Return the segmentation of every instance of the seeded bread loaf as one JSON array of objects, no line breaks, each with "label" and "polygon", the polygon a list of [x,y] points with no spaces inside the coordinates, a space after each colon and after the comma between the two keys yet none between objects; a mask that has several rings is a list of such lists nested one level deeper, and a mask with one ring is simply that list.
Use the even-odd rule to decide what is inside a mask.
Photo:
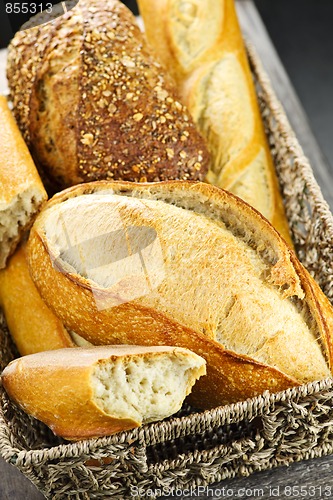
[{"label": "seeded bread loaf", "polygon": [[0,95],[0,128],[1,132],[0,149],[0,269],[5,267],[7,259],[14,251],[23,234],[31,225],[35,216],[47,198],[46,193],[36,168],[8,106],[6,98]]},{"label": "seeded bread loaf", "polygon": [[267,142],[260,114],[255,90],[234,5],[234,0],[193,0],[189,2],[181,0],[139,0],[140,11],[143,17],[147,38],[156,55],[176,80],[184,102],[188,107],[198,128],[206,139],[212,160],[207,178],[208,182],[228,190],[240,197],[260,211],[291,245],[288,226],[271,155]]},{"label": "seeded bread loaf", "polygon": [[252,397],[266,390],[276,391],[331,375],[333,314],[331,305],[281,237],[259,213],[230,193],[207,184],[184,182],[171,182],[146,184],[99,182],[74,187],[56,195],[39,216],[31,231],[28,246],[29,261],[32,277],[43,298],[67,326],[95,344],[120,344],[175,345],[189,348],[207,360],[207,378],[197,384],[191,397],[198,407],[207,408]]},{"label": "seeded bread loaf", "polygon": [[132,181],[155,181],[169,179],[186,179],[203,180],[208,168],[208,154],[203,140],[197,131],[187,110],[179,101],[173,82],[164,74],[161,66],[152,56],[131,12],[119,0],[81,0],[77,6],[51,23],[17,33],[9,47],[7,74],[16,118],[35,159],[48,175],[62,187],[98,179],[122,179]]},{"label": "seeded bread loaf", "polygon": [[91,348],[63,349],[30,355],[13,361],[3,371],[1,380],[9,396],[25,411],[45,423],[58,435],[70,440],[77,440],[108,435],[140,426],[141,424],[163,419],[177,412],[197,379],[205,374],[205,360],[186,349],[166,347],[108,346]]}]

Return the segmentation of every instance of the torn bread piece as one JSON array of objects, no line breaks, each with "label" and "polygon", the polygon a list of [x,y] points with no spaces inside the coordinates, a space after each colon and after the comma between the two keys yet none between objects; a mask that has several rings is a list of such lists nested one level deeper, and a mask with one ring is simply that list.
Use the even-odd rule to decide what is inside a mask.
[{"label": "torn bread piece", "polygon": [[14,360],[3,371],[1,380],[10,398],[25,411],[49,426],[55,434],[69,440],[77,440],[108,435],[137,427],[142,424],[166,418],[179,410],[196,380],[206,373],[205,360],[189,350],[176,347],[105,346],[89,348],[63,349],[35,354]]},{"label": "torn bread piece", "polygon": [[0,96],[0,128],[1,132],[0,151],[0,269],[5,267],[8,257],[13,253],[25,230],[29,228],[42,205],[47,199],[47,195],[32,158],[8,106],[5,96]]}]

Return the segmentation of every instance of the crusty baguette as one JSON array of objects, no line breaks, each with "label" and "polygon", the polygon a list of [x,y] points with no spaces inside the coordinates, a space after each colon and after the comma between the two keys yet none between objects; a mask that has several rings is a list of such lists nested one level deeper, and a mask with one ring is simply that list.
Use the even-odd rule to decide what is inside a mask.
[{"label": "crusty baguette", "polygon": [[0,151],[0,269],[4,268],[8,258],[14,251],[23,233],[32,223],[34,217],[48,197],[44,188],[26,145],[21,135],[9,108],[5,97],[0,95],[0,128],[1,132]]},{"label": "crusty baguette", "polygon": [[240,197],[260,211],[279,231],[290,244],[290,235],[272,159],[268,146],[260,114],[255,91],[234,6],[234,0],[197,0],[191,3],[178,0],[139,0],[140,11],[143,17],[148,40],[153,50],[177,81],[179,88],[196,124],[206,140],[212,156],[212,162],[207,178],[208,182],[228,190]]},{"label": "crusty baguette", "polygon": [[72,10],[52,23],[19,32],[15,36],[9,47],[7,74],[16,117],[35,159],[48,175],[62,187],[98,179],[121,179],[133,181],[154,181],[170,179],[186,179],[203,180],[208,168],[209,156],[204,141],[196,129],[188,111],[179,101],[175,85],[152,56],[131,12],[119,0],[82,0]]},{"label": "crusty baguette", "polygon": [[187,347],[206,358],[208,366],[206,381],[197,383],[193,393],[198,407],[210,407],[251,397],[267,389],[274,391],[330,375],[332,363],[332,345],[333,315],[331,305],[281,237],[259,213],[231,194],[208,184],[184,182],[170,182],[146,184],[100,182],[74,187],[56,195],[47,205],[34,224],[28,244],[28,254],[33,279],[43,298],[68,327],[95,344],[122,343],[155,345],[162,344]]},{"label": "crusty baguette", "polygon": [[69,334],[61,322],[47,306],[40,296],[30,276],[25,253],[25,247],[23,244],[10,259],[6,269],[0,271],[0,304],[5,316],[8,327],[19,352],[22,356],[42,351],[58,349],[65,347],[73,347],[76,345],[72,340]]},{"label": "crusty baguette", "polygon": [[145,423],[165,418],[177,412],[197,379],[206,373],[204,359],[186,349],[171,347],[108,346],[91,348],[63,349],[35,354],[14,360],[3,371],[1,380],[9,396],[28,413],[47,424],[56,434],[70,440],[76,440],[107,435],[137,427]]}]

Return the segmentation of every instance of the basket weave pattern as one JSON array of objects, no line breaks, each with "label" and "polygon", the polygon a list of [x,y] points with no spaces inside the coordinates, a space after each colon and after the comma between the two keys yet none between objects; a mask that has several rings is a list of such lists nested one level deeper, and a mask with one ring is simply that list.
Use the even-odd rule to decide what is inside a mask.
[{"label": "basket weave pattern", "polygon": [[[15,465],[50,499],[73,498],[77,499],[112,498],[122,500],[131,496],[131,487],[136,486],[145,491],[150,488],[163,492],[163,488],[187,488],[209,484],[238,475],[248,475],[253,472],[304,459],[333,453],[333,379],[327,379],[275,394],[266,393],[253,399],[198,414],[186,406],[177,417],[112,436],[70,444],[54,436],[50,430],[14,406],[0,387],[0,451],[5,460]],[[270,86],[253,49],[249,47],[248,52],[265,125],[280,181],[287,214],[297,251],[301,260],[318,282],[328,297],[333,301],[333,219],[316,183],[309,165]],[[1,370],[17,354],[11,342],[5,322],[1,317],[0,328]]]}]

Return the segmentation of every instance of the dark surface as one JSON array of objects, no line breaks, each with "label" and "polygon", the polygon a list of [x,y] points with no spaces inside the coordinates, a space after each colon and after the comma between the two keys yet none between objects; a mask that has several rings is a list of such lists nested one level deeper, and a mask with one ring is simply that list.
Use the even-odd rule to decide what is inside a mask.
[{"label": "dark surface", "polygon": [[[313,132],[311,119],[307,115],[297,93],[276,49],[272,43],[267,30],[252,0],[242,0],[238,2],[238,12],[244,33],[247,39],[253,43],[270,78],[271,83],[288,116],[289,120],[306,155],[309,159],[315,174],[316,179],[322,190],[325,198],[333,209],[333,198],[332,181],[333,169],[319,145]],[[305,69],[308,63],[307,59],[303,57],[303,63]],[[333,123],[326,125],[333,130]],[[281,36],[283,36],[284,31],[280,26]],[[333,111],[331,117],[327,118],[333,122]],[[320,85],[314,91],[320,92]]]},{"label": "dark surface", "polygon": [[330,459],[324,458],[296,463],[291,466],[256,473],[247,478],[237,478],[221,482],[219,485],[210,486],[206,491],[197,497],[179,496],[179,500],[185,500],[189,498],[199,498],[213,500],[224,498],[228,498],[234,500],[238,498],[264,499],[271,499],[276,498],[277,500],[294,499],[299,498],[316,500],[333,497],[333,483],[332,479],[333,457]]},{"label": "dark surface", "polygon": [[256,5],[282,61],[306,112],[309,117],[313,131],[328,161],[333,174],[333,31],[332,27],[333,17],[333,0],[255,0]]}]

